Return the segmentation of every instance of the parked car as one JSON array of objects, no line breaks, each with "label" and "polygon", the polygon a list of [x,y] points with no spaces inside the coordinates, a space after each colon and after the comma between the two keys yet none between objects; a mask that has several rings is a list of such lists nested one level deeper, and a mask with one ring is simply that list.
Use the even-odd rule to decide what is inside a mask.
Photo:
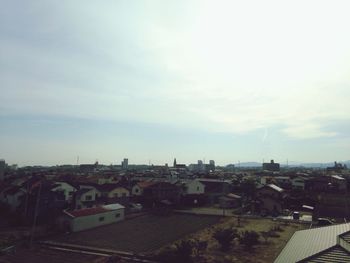
[{"label": "parked car", "polygon": [[129,206],[129,211],[132,212],[138,212],[142,211],[143,206],[141,204],[137,203],[130,203]]}]

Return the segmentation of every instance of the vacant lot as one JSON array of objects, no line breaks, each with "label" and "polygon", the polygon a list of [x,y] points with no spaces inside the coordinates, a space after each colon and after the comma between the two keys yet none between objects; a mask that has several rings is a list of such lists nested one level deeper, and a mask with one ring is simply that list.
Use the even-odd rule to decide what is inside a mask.
[{"label": "vacant lot", "polygon": [[[212,227],[188,236],[187,238],[193,238],[208,241],[208,247],[196,261],[197,262],[223,262],[268,263],[273,262],[277,256],[294,233],[296,231],[308,228],[308,225],[304,225],[293,223],[284,223],[278,222],[268,219],[240,219],[240,225],[238,226],[237,218],[233,217],[222,218],[219,223]],[[277,226],[281,227],[281,231],[276,232],[277,236],[268,238],[267,242],[262,238],[260,236],[260,244],[256,246],[253,250],[246,251],[236,240],[231,250],[227,252],[222,252],[217,242],[211,237],[217,228],[234,228],[239,231],[250,230],[248,231],[254,230],[260,234],[262,231],[266,231]]]},{"label": "vacant lot", "polygon": [[220,221],[217,217],[209,216],[183,215],[181,214],[176,214],[166,217],[161,217],[150,215],[143,216],[117,223],[77,233],[73,233],[68,235],[63,235],[54,240],[56,241],[79,245],[92,246],[100,248],[112,249],[140,253],[150,252],[170,243],[182,238],[189,234],[205,228]]}]

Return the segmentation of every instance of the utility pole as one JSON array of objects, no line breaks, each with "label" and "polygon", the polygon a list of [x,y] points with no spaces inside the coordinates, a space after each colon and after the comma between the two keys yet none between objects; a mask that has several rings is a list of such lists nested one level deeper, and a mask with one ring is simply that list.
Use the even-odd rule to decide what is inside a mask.
[{"label": "utility pole", "polygon": [[36,204],[35,208],[33,224],[31,232],[30,243],[30,247],[32,247],[34,237],[35,233],[36,224],[38,213],[39,208],[40,198],[42,187],[42,182],[40,182],[40,184],[37,196]]}]

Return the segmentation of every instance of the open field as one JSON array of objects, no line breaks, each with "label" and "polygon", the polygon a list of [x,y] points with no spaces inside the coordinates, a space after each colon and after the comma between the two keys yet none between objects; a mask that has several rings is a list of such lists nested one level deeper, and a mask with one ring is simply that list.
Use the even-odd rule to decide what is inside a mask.
[{"label": "open field", "polygon": [[185,215],[179,214],[175,214],[167,217],[162,217],[151,215],[147,215],[124,221],[110,225],[100,227],[90,230],[58,236],[54,241],[86,246],[91,246],[99,248],[111,249],[141,253],[150,252],[184,237],[187,235],[203,229],[219,221],[218,217],[208,216]]},{"label": "open field", "polygon": [[[240,228],[238,226],[236,217],[225,218],[221,218],[220,222],[213,227],[198,232],[187,237],[208,241],[208,248],[202,253],[201,258],[196,260],[196,262],[224,262],[269,263],[273,262],[295,231],[308,228],[308,225],[304,225],[293,223],[283,223],[271,220],[272,219],[240,219]],[[261,236],[260,239],[260,244],[250,251],[246,251],[236,240],[233,247],[230,251],[226,252],[221,251],[217,242],[212,237],[212,235],[217,228],[235,228],[239,231],[249,230],[253,230],[259,233],[262,231],[267,231],[278,224],[282,229],[281,233],[277,231],[278,237],[270,237],[266,243]]]}]

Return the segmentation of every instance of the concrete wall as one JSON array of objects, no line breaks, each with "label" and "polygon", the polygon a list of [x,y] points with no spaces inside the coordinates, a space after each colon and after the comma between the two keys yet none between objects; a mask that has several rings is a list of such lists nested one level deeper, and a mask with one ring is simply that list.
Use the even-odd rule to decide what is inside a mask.
[{"label": "concrete wall", "polygon": [[[117,210],[113,210],[98,214],[94,215],[87,216],[81,217],[71,218],[70,221],[71,231],[76,232],[93,228],[100,226],[109,224],[124,220],[124,209],[119,209]],[[99,220],[102,219],[103,217],[103,220]]]}]

